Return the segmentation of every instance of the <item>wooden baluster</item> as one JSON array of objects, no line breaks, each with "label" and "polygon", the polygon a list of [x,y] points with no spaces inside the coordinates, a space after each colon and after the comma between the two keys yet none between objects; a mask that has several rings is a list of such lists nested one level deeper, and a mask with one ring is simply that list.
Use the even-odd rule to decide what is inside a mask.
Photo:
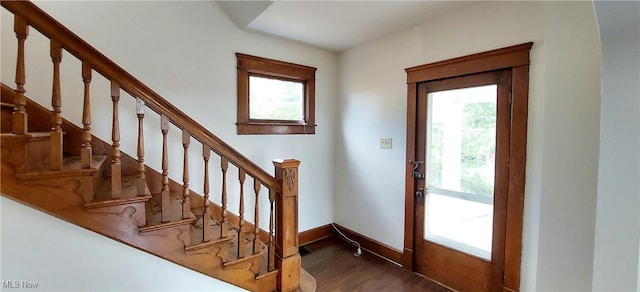
[{"label": "wooden baluster", "polygon": [[51,145],[50,152],[50,161],[52,170],[62,170],[62,162],[63,142],[61,108],[62,105],[61,94],[60,65],[62,58],[62,48],[61,44],[51,39],[50,46],[50,54],[53,64],[53,74],[52,97],[52,119],[51,117],[52,128],[50,134],[50,141]]},{"label": "wooden baluster", "polygon": [[274,260],[275,253],[274,250],[274,211],[276,192],[270,189],[269,192],[270,208],[269,231],[268,257],[268,271],[272,271],[275,269]]},{"label": "wooden baluster", "polygon": [[169,202],[170,193],[169,188],[168,167],[169,169],[168,160],[168,149],[167,136],[169,128],[169,121],[166,116],[162,115],[161,118],[161,128],[163,139],[162,162],[162,180],[161,203],[161,222],[170,222],[170,210]]},{"label": "wooden baluster", "polygon": [[207,144],[203,144],[204,171],[204,200],[203,205],[204,203],[203,216],[203,241],[209,241],[211,238],[211,216],[209,204],[210,204],[209,199],[209,165],[210,153],[211,149]]},{"label": "wooden baluster", "polygon": [[190,143],[191,137],[190,133],[188,131],[183,129],[182,136],[182,141],[184,150],[183,171],[183,195],[182,214],[182,218],[185,219],[191,218],[191,207],[189,185],[188,152],[188,148]]},{"label": "wooden baluster", "polygon": [[253,249],[253,254],[257,254],[260,250],[259,229],[259,194],[261,186],[261,185],[260,181],[254,178],[254,185],[255,197],[254,212],[255,210],[254,217],[254,228]]},{"label": "wooden baluster", "polygon": [[224,238],[228,236],[229,226],[227,215],[227,188],[226,177],[228,166],[228,159],[221,157],[222,182],[222,189],[221,194],[222,192],[221,205],[222,203],[221,210],[221,233],[219,237]]},{"label": "wooden baluster", "polygon": [[276,196],[276,209],[275,250],[276,254],[275,259],[275,267],[280,271],[277,276],[276,281],[277,291],[294,291],[299,289],[299,285],[301,264],[301,258],[298,252],[298,230],[297,226],[298,206],[298,167],[300,162],[296,160],[274,160],[275,172],[275,178],[280,182],[281,188],[281,193]]},{"label": "wooden baluster", "polygon": [[240,196],[239,215],[239,219],[238,242],[238,258],[244,258],[245,242],[245,235],[244,204],[244,183],[246,175],[245,171],[243,169],[239,169]]},{"label": "wooden baluster", "polygon": [[145,104],[143,100],[137,97],[136,104],[136,112],[138,119],[138,129],[137,152],[137,196],[146,196],[146,180],[145,176],[144,153],[144,139],[143,124],[143,120],[145,113]]},{"label": "wooden baluster", "polygon": [[21,17],[15,14],[14,25],[14,31],[18,40],[17,57],[15,82],[17,87],[14,101],[15,105],[15,108],[12,114],[13,133],[18,134],[25,134],[28,132],[26,106],[26,99],[24,94],[26,91],[24,87],[26,78],[25,65],[25,44],[28,34],[28,23]]},{"label": "wooden baluster", "polygon": [[92,167],[92,147],[91,143],[92,139],[91,134],[91,122],[90,99],[90,84],[92,76],[92,68],[88,63],[84,62],[82,64],[82,75],[84,86],[84,93],[83,114],[82,118],[83,128],[82,132],[81,161],[81,167],[86,169]]},{"label": "wooden baluster", "polygon": [[111,81],[111,94],[113,106],[112,117],[112,125],[113,157],[111,167],[112,198],[122,198],[121,173],[121,161],[120,140],[119,117],[118,110],[119,112],[118,104],[120,97],[120,85],[114,81]]}]

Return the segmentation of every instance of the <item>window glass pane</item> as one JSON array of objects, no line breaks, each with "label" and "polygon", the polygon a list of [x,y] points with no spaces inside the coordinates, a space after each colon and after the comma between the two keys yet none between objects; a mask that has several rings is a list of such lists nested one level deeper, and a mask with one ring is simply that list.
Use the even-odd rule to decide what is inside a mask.
[{"label": "window glass pane", "polygon": [[250,119],[283,120],[300,121],[304,119],[303,109],[304,101],[304,84],[301,82],[287,81],[254,76],[249,76],[249,93]]}]

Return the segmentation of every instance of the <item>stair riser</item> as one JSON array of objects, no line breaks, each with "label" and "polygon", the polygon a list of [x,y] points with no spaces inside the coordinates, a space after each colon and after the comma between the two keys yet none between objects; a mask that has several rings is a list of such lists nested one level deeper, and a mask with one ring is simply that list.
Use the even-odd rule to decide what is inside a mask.
[{"label": "stair riser", "polygon": [[187,254],[203,253],[203,252],[207,253],[216,250],[215,254],[224,260],[228,257],[228,250],[230,246],[229,244],[231,237],[224,239],[214,240],[209,243],[207,242],[200,243],[196,245],[192,246],[186,246],[185,250]]},{"label": "stair riser", "polygon": [[94,177],[97,175],[90,176],[84,175],[86,176],[70,176],[65,179],[55,178],[48,178],[20,179],[20,183],[33,185],[53,187],[54,188],[62,188],[71,190],[83,198],[84,203],[92,202],[100,180]]},{"label": "stair riser", "polygon": [[[128,176],[137,174],[137,161],[130,157],[125,154],[123,154],[121,158],[121,163],[120,168],[121,176]],[[112,177],[112,167],[110,166],[105,168],[104,177]],[[112,159],[111,155],[112,151],[111,147],[108,147],[105,149],[109,156],[107,163],[111,166]]]},{"label": "stair riser", "polygon": [[190,229],[189,225],[174,226],[176,227],[155,230],[144,232],[144,236],[162,236],[169,237],[171,234],[176,233],[178,234],[177,239],[183,242],[183,249],[191,244]]},{"label": "stair riser", "polygon": [[245,258],[247,259],[238,260],[228,263],[224,263],[224,270],[233,270],[235,269],[240,270],[248,270],[252,273],[255,278],[259,273],[261,256],[249,256]]},{"label": "stair riser", "polygon": [[25,144],[25,171],[30,171],[38,169],[51,169],[50,158],[50,154],[49,150],[51,147],[51,142],[48,136],[47,138],[33,139],[29,141]]},{"label": "stair riser", "polygon": [[118,214],[122,216],[126,216],[135,219],[138,223],[138,227],[144,226],[147,224],[146,219],[145,202],[140,202],[136,203],[130,203],[126,205],[119,205],[109,206],[94,208],[88,208],[85,210],[89,213],[99,213]]},{"label": "stair riser", "polygon": [[25,156],[24,141],[10,140],[3,139],[1,145],[2,161],[11,165],[15,168],[17,172],[24,172],[26,168],[24,158]]},{"label": "stair riser", "polygon": [[3,137],[2,142],[2,151],[5,152],[2,159],[4,159],[16,168],[17,172],[21,173],[37,169],[48,169],[50,165],[50,155],[48,151],[45,151],[51,146],[48,138],[41,137],[35,138],[31,138],[27,136],[14,136],[12,137]]},{"label": "stair riser", "polygon": [[0,132],[3,133],[11,133],[12,131],[12,118],[13,106],[6,105],[3,103],[1,108],[0,117]]}]

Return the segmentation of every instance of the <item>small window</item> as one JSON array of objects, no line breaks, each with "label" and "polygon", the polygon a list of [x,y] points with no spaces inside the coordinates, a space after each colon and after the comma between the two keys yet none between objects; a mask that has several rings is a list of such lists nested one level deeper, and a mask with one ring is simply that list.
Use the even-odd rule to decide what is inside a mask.
[{"label": "small window", "polygon": [[315,134],[315,74],[316,68],[237,53],[238,111],[237,134]]},{"label": "small window", "polygon": [[256,75],[250,75],[249,80],[249,114],[251,120],[271,120],[294,121],[304,121],[304,82],[288,80],[284,80]]}]

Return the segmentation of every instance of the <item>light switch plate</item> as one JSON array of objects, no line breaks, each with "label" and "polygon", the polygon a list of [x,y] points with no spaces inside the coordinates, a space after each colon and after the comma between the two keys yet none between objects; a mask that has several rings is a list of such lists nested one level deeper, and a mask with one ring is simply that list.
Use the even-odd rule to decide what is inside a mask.
[{"label": "light switch plate", "polygon": [[380,138],[380,144],[379,148],[382,149],[392,149],[392,138]]}]

